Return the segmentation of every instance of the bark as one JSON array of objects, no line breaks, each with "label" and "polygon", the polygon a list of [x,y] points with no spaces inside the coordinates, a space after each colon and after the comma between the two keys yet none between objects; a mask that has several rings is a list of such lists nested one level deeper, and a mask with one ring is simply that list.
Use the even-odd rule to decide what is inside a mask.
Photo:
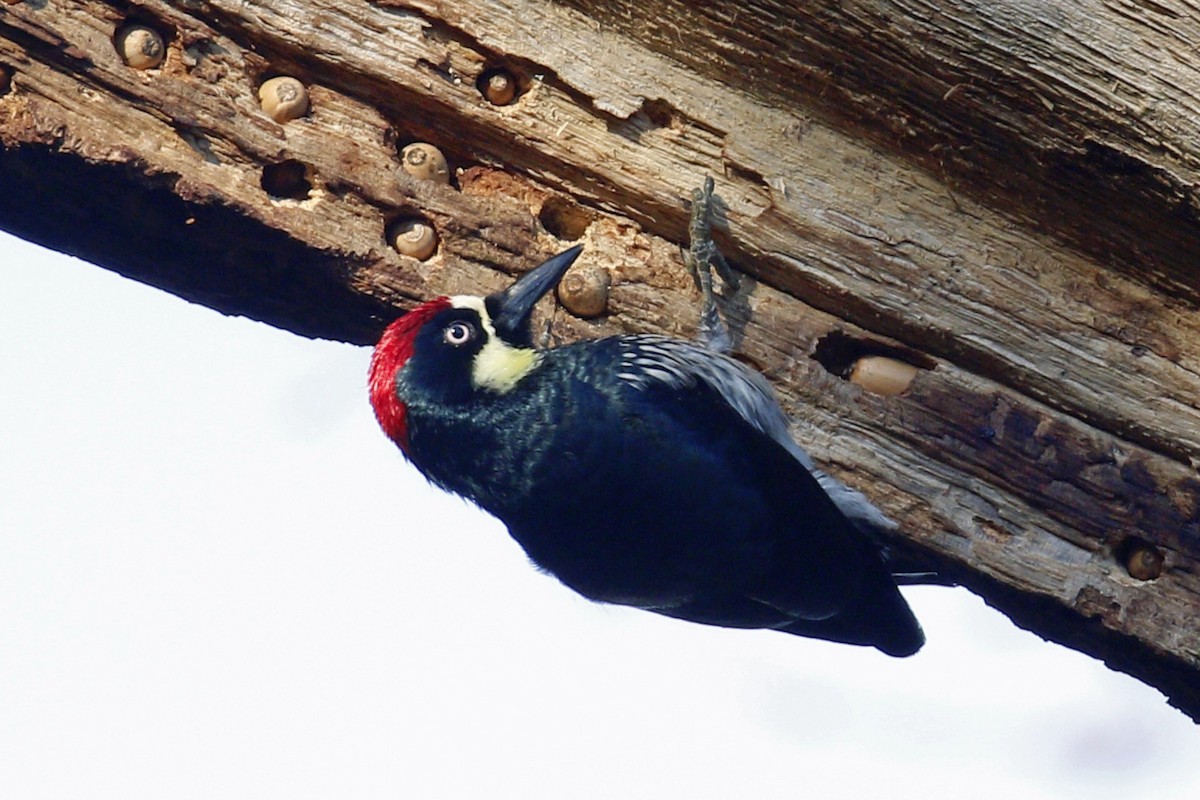
[{"label": "bark", "polygon": [[[708,173],[717,176],[718,242],[745,281],[725,299],[740,354],[768,373],[816,460],[867,494],[902,524],[897,545],[939,567],[1025,627],[1150,682],[1193,719],[1200,718],[1200,573],[1200,315],[1200,221],[1200,14],[1188,0],[860,1],[755,4],[486,2],[277,0],[120,3],[95,0],[27,0],[0,7],[0,227],[231,314],[245,314],[302,334],[367,344],[396,313],[436,293],[487,292],[571,241],[586,244],[581,266],[608,273],[607,313],[590,321],[547,309],[561,338],[627,331],[693,332],[697,296],[678,249],[687,240],[688,197]],[[844,379],[859,357],[884,354],[921,368],[901,396],[878,395]],[[312,97],[308,115],[280,125],[262,113],[255,90],[278,73],[301,78]],[[156,69],[132,70],[114,51],[114,32],[132,20],[157,28],[167,41],[167,60]],[[399,169],[399,147],[417,140],[437,144],[455,168],[452,186],[412,179]],[[437,254],[422,262],[397,254],[384,239],[388,224],[406,216],[429,220],[439,235]],[[488,103],[477,84],[493,68],[515,75],[520,96],[508,106]]]}]

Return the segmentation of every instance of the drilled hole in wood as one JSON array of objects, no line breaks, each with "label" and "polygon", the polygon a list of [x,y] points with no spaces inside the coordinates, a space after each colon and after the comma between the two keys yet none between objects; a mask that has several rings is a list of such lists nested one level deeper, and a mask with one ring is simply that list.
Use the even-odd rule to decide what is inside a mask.
[{"label": "drilled hole in wood", "polygon": [[555,196],[547,199],[538,214],[539,221],[546,231],[561,240],[574,241],[581,239],[586,230],[596,219],[596,215],[565,198]]},{"label": "drilled hole in wood", "polygon": [[257,95],[263,111],[275,121],[282,124],[304,117],[310,110],[310,98],[304,82],[292,75],[274,74],[262,81],[257,90]]},{"label": "drilled hole in wood", "polygon": [[438,147],[426,142],[415,141],[404,145],[400,151],[401,166],[404,172],[420,180],[427,180],[445,184],[451,184],[451,173],[447,159],[443,153]]},{"label": "drilled hole in wood", "polygon": [[114,32],[112,41],[116,51],[126,65],[134,69],[141,70],[153,69],[162,65],[167,53],[166,43],[174,37],[174,31],[163,25],[159,20],[150,18],[143,14],[131,14]]},{"label": "drilled hole in wood", "polygon": [[12,68],[4,64],[0,64],[0,97],[8,93],[11,87],[11,80],[13,72]]},{"label": "drilled hole in wood", "polygon": [[561,304],[572,314],[578,317],[589,319],[603,315],[607,311],[610,283],[608,271],[597,265],[577,265],[567,272],[557,286],[557,296]]},{"label": "drilled hole in wood", "polygon": [[262,187],[272,198],[300,200],[308,199],[311,195],[312,185],[307,166],[298,160],[291,159],[275,164],[268,165],[263,168],[261,182]]},{"label": "drilled hole in wood", "polygon": [[658,127],[663,128],[672,126],[677,120],[677,113],[671,105],[662,99],[652,99],[644,102],[641,110],[652,123]]},{"label": "drilled hole in wood", "polygon": [[874,393],[886,395],[900,394],[906,390],[918,371],[935,369],[936,362],[917,352],[874,340],[850,336],[840,331],[834,331],[821,338],[814,349],[811,357],[837,377],[850,381]]},{"label": "drilled hole in wood", "polygon": [[1165,559],[1161,550],[1153,544],[1139,537],[1131,536],[1121,541],[1114,549],[1114,556],[1124,567],[1129,575],[1139,580],[1147,581],[1156,579],[1161,575]]},{"label": "drilled hole in wood", "polygon": [[385,228],[385,239],[398,253],[420,260],[427,260],[436,252],[438,241],[436,230],[431,222],[423,217],[405,216],[390,221]]},{"label": "drilled hole in wood", "polygon": [[483,97],[494,105],[503,106],[514,102],[527,88],[525,81],[515,71],[502,67],[491,67],[482,73],[476,83],[476,87]]}]

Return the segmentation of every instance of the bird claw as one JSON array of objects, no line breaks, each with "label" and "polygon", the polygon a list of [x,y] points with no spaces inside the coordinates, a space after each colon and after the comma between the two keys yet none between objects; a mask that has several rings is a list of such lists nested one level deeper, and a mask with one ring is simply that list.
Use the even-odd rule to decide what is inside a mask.
[{"label": "bird claw", "polygon": [[538,336],[536,345],[537,349],[548,349],[559,344],[559,337],[554,333],[553,326],[553,319],[549,318],[544,321],[542,329]]},{"label": "bird claw", "polygon": [[737,290],[739,279],[717,247],[712,237],[712,208],[714,181],[711,176],[706,176],[703,186],[693,192],[689,230],[690,246],[684,257],[702,295],[702,304],[698,334],[699,341],[709,349],[721,353],[728,353],[732,348],[732,340],[728,329],[721,318],[715,299],[713,287],[712,273],[715,269],[727,289]]}]

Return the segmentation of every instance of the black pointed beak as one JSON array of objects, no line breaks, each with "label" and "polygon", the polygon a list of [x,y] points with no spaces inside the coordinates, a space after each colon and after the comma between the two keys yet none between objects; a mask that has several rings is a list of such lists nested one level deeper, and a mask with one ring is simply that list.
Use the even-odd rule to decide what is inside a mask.
[{"label": "black pointed beak", "polygon": [[524,275],[504,291],[488,296],[485,302],[494,327],[498,335],[507,342],[516,346],[528,347],[532,345],[530,322],[532,311],[538,300],[556,286],[583,249],[581,245],[577,245],[548,260]]}]

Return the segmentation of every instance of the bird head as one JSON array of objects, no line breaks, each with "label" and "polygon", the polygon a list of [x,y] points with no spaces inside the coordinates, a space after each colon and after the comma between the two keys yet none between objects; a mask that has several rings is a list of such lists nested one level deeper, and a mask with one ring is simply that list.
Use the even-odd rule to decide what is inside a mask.
[{"label": "bird head", "polygon": [[503,291],[485,297],[469,296],[439,297],[408,312],[386,328],[374,350],[369,371],[370,399],[378,420],[385,433],[405,450],[408,444],[407,407],[415,401],[444,405],[466,402],[481,391],[506,393],[537,365],[538,356],[532,345],[531,313],[538,300],[556,286],[583,248],[577,245],[531,270]]}]

